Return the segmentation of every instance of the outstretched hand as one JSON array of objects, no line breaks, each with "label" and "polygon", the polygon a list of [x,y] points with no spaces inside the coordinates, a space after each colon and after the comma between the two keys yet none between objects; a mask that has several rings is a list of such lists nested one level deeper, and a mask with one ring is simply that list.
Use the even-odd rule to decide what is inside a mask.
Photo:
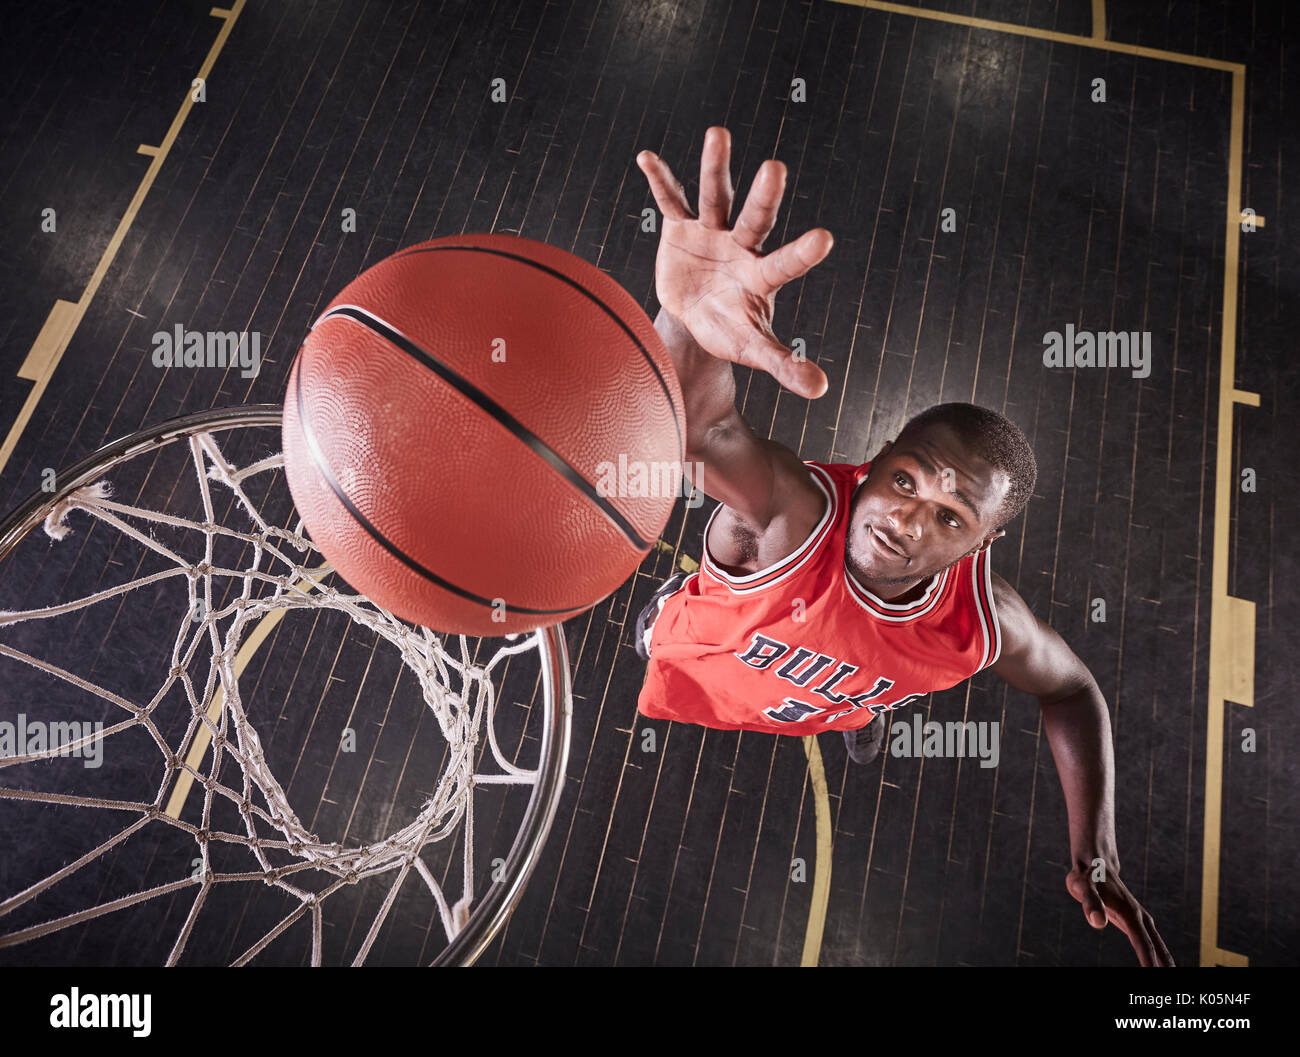
[{"label": "outstretched hand", "polygon": [[636,155],[664,219],[656,261],[656,293],[662,308],[685,326],[698,345],[713,356],[766,371],[794,393],[812,399],[826,393],[827,377],[815,364],[798,356],[776,339],[772,327],[775,294],[783,285],[801,276],[826,257],[834,242],[829,230],[814,228],[766,256],[758,252],[773,228],[786,180],[786,166],[770,158],[762,164],[734,226],[728,224],[734,196],[729,170],[730,136],[725,128],[715,126],[707,129],[701,159],[699,215],[692,211],[682,188],[665,162],[650,150]]}]

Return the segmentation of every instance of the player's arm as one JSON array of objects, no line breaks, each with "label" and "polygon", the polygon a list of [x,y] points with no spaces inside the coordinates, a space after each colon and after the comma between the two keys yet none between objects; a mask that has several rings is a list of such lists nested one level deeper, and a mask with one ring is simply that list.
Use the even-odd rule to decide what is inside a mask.
[{"label": "player's arm", "polygon": [[[1080,902],[1091,925],[1099,929],[1111,921],[1127,935],[1143,966],[1161,966],[1174,964],[1150,914],[1134,898],[1119,877],[1120,867],[1114,828],[1114,765],[1110,720],[1105,700],[1089,669],[1053,629],[1036,617],[1014,589],[994,574],[994,596],[1002,639],[1002,652],[992,669],[1009,684],[1038,698],[1049,743],[1067,803],[1072,868],[1066,880],[1067,890]],[[1105,881],[1095,881],[1096,861],[1101,860]]]},{"label": "player's arm", "polygon": [[687,461],[698,466],[692,482],[761,533],[794,510],[817,508],[809,524],[815,523],[824,501],[794,452],[756,435],[736,410],[733,363],[765,370],[798,395],[815,398],[826,391],[826,377],[813,363],[798,359],[775,338],[771,325],[776,291],[824,259],[832,244],[830,233],[818,227],[766,256],[758,252],[773,228],[786,177],[784,165],[771,159],[762,165],[734,226],[729,221],[733,197],[729,171],[730,139],[725,128],[708,129],[701,158],[699,215],[695,214],[666,162],[648,150],[636,157],[664,217],[656,261],[656,292],[662,308],[655,324],[673,358],[686,403]]},{"label": "player's arm", "polygon": [[757,532],[766,532],[776,519],[785,518],[813,525],[821,515],[824,499],[811,481],[806,467],[795,453],[776,442],[758,436],[744,420],[735,405],[734,369],[730,362],[709,355],[694,340],[687,328],[665,310],[661,310],[654,324],[672,355],[682,389],[686,415],[686,447],[687,475],[698,490],[720,502]]}]

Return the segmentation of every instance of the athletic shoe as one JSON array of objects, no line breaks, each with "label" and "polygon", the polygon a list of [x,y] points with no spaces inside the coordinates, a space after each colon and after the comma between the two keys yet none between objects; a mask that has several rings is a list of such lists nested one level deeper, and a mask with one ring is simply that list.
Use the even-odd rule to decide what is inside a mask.
[{"label": "athletic shoe", "polygon": [[883,715],[876,715],[865,727],[843,732],[844,738],[850,759],[855,763],[863,765],[871,763],[879,755],[884,739],[884,729],[886,722]]},{"label": "athletic shoe", "polygon": [[663,583],[640,613],[636,622],[634,644],[638,656],[644,661],[648,661],[650,655],[649,650],[652,628],[667,598],[681,587],[689,574],[680,571]]}]

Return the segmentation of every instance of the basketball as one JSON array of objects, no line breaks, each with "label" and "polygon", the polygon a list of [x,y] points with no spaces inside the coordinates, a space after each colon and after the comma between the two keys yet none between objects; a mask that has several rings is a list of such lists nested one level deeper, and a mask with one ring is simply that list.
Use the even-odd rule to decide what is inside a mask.
[{"label": "basketball", "polygon": [[615,281],[581,258],[545,243],[508,235],[475,234],[437,239],[401,250],[368,269],[345,287],[316,320],[290,371],[284,403],[283,444],[287,482],[308,534],[349,586],[404,620],[445,633],[493,637],[565,621],[609,595],[630,576],[662,531],[679,491],[686,430],[682,397],[669,353],[642,308]]}]

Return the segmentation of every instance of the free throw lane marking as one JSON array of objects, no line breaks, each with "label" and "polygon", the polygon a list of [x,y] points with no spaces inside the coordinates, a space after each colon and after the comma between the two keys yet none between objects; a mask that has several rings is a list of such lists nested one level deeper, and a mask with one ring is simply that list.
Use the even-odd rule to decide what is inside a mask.
[{"label": "free throw lane marking", "polygon": [[812,899],[800,966],[817,966],[819,961],[828,904],[832,856],[831,827],[827,783],[816,735],[801,737],[808,763],[808,776],[813,788],[816,825],[816,858],[814,870]]}]

